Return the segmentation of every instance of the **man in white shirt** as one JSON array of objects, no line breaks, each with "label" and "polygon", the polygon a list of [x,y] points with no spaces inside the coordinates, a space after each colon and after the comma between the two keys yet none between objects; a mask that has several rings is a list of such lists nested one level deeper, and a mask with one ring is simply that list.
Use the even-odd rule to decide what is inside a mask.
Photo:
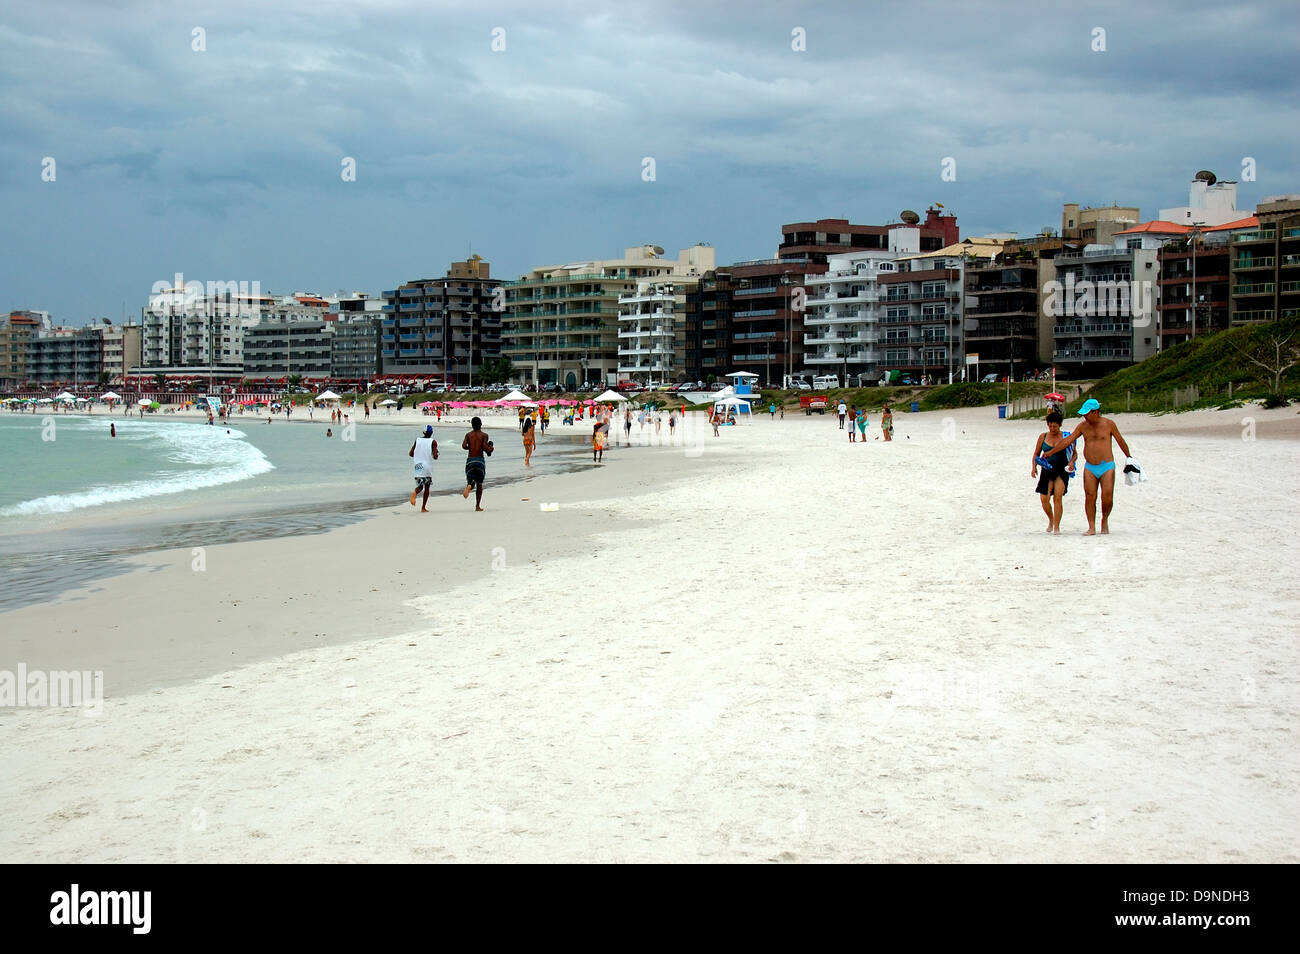
[{"label": "man in white shirt", "polygon": [[415,506],[417,496],[423,489],[423,499],[420,512],[427,512],[427,503],[430,490],[433,471],[433,461],[438,458],[437,442],[432,438],[433,430],[432,425],[427,425],[422,436],[415,440],[408,454],[413,460],[413,469],[416,486],[409,498],[410,505]]},{"label": "man in white shirt", "polygon": [[847,405],[842,399],[838,405],[838,409],[839,429],[843,430],[845,426],[847,411]]}]

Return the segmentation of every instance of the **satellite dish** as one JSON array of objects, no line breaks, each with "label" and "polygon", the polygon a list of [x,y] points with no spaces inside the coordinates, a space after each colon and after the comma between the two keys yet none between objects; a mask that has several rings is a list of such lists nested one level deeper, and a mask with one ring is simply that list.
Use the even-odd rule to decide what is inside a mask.
[{"label": "satellite dish", "polygon": [[1205,181],[1209,185],[1213,185],[1217,181],[1217,177],[1212,171],[1206,170],[1200,170],[1194,177],[1195,180]]},{"label": "satellite dish", "polygon": [[920,220],[918,214],[911,210],[903,210],[900,214],[901,221],[907,224],[912,225],[918,224]]},{"label": "satellite dish", "polygon": [[657,245],[651,246],[656,255],[663,255],[665,252],[664,248]]}]

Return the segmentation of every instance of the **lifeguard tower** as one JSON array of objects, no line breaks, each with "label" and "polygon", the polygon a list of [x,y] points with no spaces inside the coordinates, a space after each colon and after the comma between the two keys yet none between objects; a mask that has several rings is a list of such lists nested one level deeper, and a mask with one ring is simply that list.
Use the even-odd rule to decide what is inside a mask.
[{"label": "lifeguard tower", "polygon": [[752,390],[753,382],[758,378],[758,374],[742,371],[738,371],[724,375],[730,380],[732,392],[738,396],[755,396]]}]

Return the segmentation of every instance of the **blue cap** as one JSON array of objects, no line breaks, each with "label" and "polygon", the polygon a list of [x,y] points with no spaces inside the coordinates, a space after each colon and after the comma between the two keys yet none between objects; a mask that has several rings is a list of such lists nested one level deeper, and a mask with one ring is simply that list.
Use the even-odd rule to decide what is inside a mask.
[{"label": "blue cap", "polygon": [[433,429],[432,425],[426,425],[424,432],[424,437],[430,437],[433,433]]},{"label": "blue cap", "polygon": [[1078,412],[1080,416],[1085,416],[1092,411],[1100,410],[1100,403],[1095,399],[1087,399],[1081,406]]}]

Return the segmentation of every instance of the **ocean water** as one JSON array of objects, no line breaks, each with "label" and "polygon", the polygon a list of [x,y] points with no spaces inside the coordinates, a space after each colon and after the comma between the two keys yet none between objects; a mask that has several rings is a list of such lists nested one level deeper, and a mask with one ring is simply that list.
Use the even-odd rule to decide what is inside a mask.
[{"label": "ocean water", "polygon": [[[313,422],[245,416],[224,427],[191,420],[148,417],[18,414],[0,410],[0,611],[50,598],[71,586],[128,569],[127,557],[160,549],[321,532],[364,517],[365,511],[402,501],[414,486],[408,450],[425,425],[356,424],[354,441],[343,440],[339,426],[327,438],[328,413]],[[534,475],[581,468],[590,462],[585,429],[551,426],[527,472],[517,428],[507,417],[484,423],[497,448],[488,465],[488,488]],[[464,451],[459,447],[468,425],[434,424],[441,457],[435,464],[434,495],[457,493],[463,486]]]}]

